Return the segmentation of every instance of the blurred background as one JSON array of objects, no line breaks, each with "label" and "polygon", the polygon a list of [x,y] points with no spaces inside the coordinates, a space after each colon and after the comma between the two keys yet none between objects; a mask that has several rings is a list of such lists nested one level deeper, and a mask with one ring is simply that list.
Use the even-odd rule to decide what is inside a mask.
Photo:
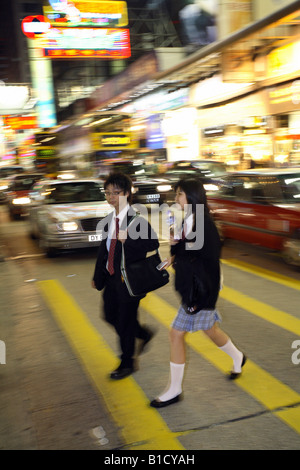
[{"label": "blurred background", "polygon": [[[0,323],[0,347],[6,345],[6,359],[0,356],[1,387],[0,412],[0,449],[169,449],[170,439],[176,449],[300,449],[299,315],[300,243],[300,0],[130,0],[126,1],[64,0],[9,0],[0,4]],[[140,310],[141,319],[157,331],[156,346],[141,359],[142,367],[136,373],[130,390],[122,383],[118,394],[107,377],[119,353],[113,333],[99,315],[99,293],[89,287],[100,239],[96,226],[112,209],[104,198],[103,181],[110,171],[123,171],[133,179],[133,203],[146,213],[159,236],[162,259],[169,255],[169,208],[174,202],[173,184],[180,178],[192,176],[202,179],[212,214],[222,240],[222,267],[225,283],[219,299],[224,328],[248,356],[244,375],[233,385],[223,379],[231,365],[211,352],[198,332],[188,344],[189,366],[186,379],[185,399],[171,414],[161,412],[161,422],[144,405],[165,387],[168,369],[168,330],[180,300],[174,294],[172,269],[170,284],[147,297]],[[76,329],[79,310],[86,324],[94,326],[98,341]],[[103,343],[107,355],[100,357],[98,347]],[[79,364],[90,364],[87,376]],[[161,435],[162,420],[169,429]],[[98,441],[90,432],[97,426]],[[68,309],[70,297],[77,307]]]},{"label": "blurred background", "polygon": [[292,166],[300,164],[299,113],[300,92],[299,77],[299,2],[285,0],[277,1],[242,0],[238,2],[210,0],[195,1],[139,0],[103,2],[27,1],[12,0],[1,5],[0,78],[0,167],[15,164],[53,174],[68,169],[77,170],[89,175],[97,175],[101,166],[113,159],[140,159],[157,172],[179,160],[211,159],[222,162],[231,170],[253,167]]}]

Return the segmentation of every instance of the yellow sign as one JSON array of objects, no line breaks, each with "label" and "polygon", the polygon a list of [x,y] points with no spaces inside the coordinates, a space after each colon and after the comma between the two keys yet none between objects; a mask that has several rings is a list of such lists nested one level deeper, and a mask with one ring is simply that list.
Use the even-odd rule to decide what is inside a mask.
[{"label": "yellow sign", "polygon": [[43,7],[44,15],[51,24],[52,26],[63,27],[74,27],[78,26],[93,27],[122,27],[128,24],[127,2],[121,1],[106,1],[86,0],[76,1],[73,0],[72,7],[68,7],[63,11],[54,10],[49,6]]},{"label": "yellow sign", "polygon": [[300,70],[299,60],[300,46],[300,41],[295,43],[289,44],[274,50],[268,55],[267,60],[268,67],[267,68],[267,76],[272,77],[279,76],[295,72]]},{"label": "yellow sign", "polygon": [[130,149],[137,148],[137,144],[129,133],[93,133],[92,138],[93,148],[96,150],[105,150]]}]

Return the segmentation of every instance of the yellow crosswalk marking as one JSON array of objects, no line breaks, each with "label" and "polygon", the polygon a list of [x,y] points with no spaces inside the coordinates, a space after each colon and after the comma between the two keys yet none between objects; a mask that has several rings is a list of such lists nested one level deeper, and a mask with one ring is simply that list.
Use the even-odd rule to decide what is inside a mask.
[{"label": "yellow crosswalk marking", "polygon": [[286,330],[291,332],[300,337],[300,319],[293,317],[293,316],[282,311],[274,308],[263,302],[254,299],[234,289],[224,286],[220,293],[220,297],[257,316]]},{"label": "yellow crosswalk marking", "polygon": [[[275,378],[270,374],[248,359],[244,368],[244,372],[241,376],[235,383],[271,411],[274,410],[274,414],[297,432],[300,433],[300,406],[292,408],[276,411],[280,408],[289,407],[293,405],[300,404],[300,394],[299,394]],[[195,332],[186,336],[186,343],[216,367],[224,373],[228,373],[232,365],[232,360],[220,350],[208,339],[200,332]],[[141,306],[161,323],[169,327],[176,314],[177,310],[155,294],[151,293],[141,302]]]},{"label": "yellow crosswalk marking", "polygon": [[65,334],[78,357],[91,378],[98,392],[102,395],[107,407],[113,418],[119,427],[128,449],[141,450],[185,450],[177,438],[180,434],[172,433],[157,411],[149,406],[149,402],[143,391],[137,384],[131,376],[121,381],[111,381],[108,377],[109,372],[116,367],[116,359],[115,355],[102,338],[98,332],[88,320],[83,311],[57,280],[38,281],[39,287],[57,322]]},{"label": "yellow crosswalk marking", "polygon": [[264,279],[272,281],[293,289],[300,290],[300,282],[297,280],[281,274],[273,272],[264,268],[247,263],[243,261],[232,259],[222,259],[221,261],[223,265],[227,265],[227,266],[236,268],[248,273],[264,278]]}]

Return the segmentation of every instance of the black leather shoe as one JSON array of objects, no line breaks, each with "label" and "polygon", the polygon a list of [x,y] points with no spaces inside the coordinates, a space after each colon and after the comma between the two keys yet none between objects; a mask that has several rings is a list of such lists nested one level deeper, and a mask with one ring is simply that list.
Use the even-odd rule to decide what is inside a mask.
[{"label": "black leather shoe", "polygon": [[119,368],[115,370],[110,374],[110,378],[115,380],[119,380],[124,378],[130,375],[134,372],[134,368],[133,367],[130,367],[126,368]]},{"label": "black leather shoe", "polygon": [[142,353],[146,352],[146,347],[151,340],[155,334],[155,332],[147,328],[148,335],[146,339],[141,340],[139,345],[137,349],[137,355],[141,355]]},{"label": "black leather shoe", "polygon": [[[230,381],[231,380],[234,380],[238,378],[241,374],[242,373],[231,372],[229,376]],[[242,362],[241,367],[243,367],[247,360],[247,358],[243,353],[243,358]]]},{"label": "black leather shoe", "polygon": [[160,401],[156,399],[152,400],[150,404],[150,406],[154,407],[155,408],[160,408],[165,407],[177,402],[181,399],[181,395],[178,395],[173,398],[169,400],[165,401]]}]

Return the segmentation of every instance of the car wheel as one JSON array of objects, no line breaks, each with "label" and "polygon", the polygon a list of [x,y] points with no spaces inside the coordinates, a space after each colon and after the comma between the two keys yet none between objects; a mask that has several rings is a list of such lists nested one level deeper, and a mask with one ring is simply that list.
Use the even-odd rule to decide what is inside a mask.
[{"label": "car wheel", "polygon": [[57,256],[58,256],[58,251],[54,248],[52,248],[48,247],[45,251],[48,258],[53,258]]},{"label": "car wheel", "polygon": [[36,240],[40,238],[39,235],[38,225],[29,220],[30,227],[29,234],[31,238],[31,239]]},{"label": "car wheel", "polygon": [[58,253],[56,249],[52,247],[49,247],[45,241],[42,236],[41,236],[39,240],[39,246],[45,253],[47,257],[52,258],[56,256],[57,256]]},{"label": "car wheel", "polygon": [[18,220],[20,219],[20,215],[18,214],[14,214],[11,210],[10,213],[10,219],[13,220]]},{"label": "car wheel", "polygon": [[298,259],[296,262],[295,256],[295,252],[296,254],[299,250],[299,241],[293,238],[284,241],[283,246],[281,253],[282,257],[286,264],[293,266],[298,265]]}]

